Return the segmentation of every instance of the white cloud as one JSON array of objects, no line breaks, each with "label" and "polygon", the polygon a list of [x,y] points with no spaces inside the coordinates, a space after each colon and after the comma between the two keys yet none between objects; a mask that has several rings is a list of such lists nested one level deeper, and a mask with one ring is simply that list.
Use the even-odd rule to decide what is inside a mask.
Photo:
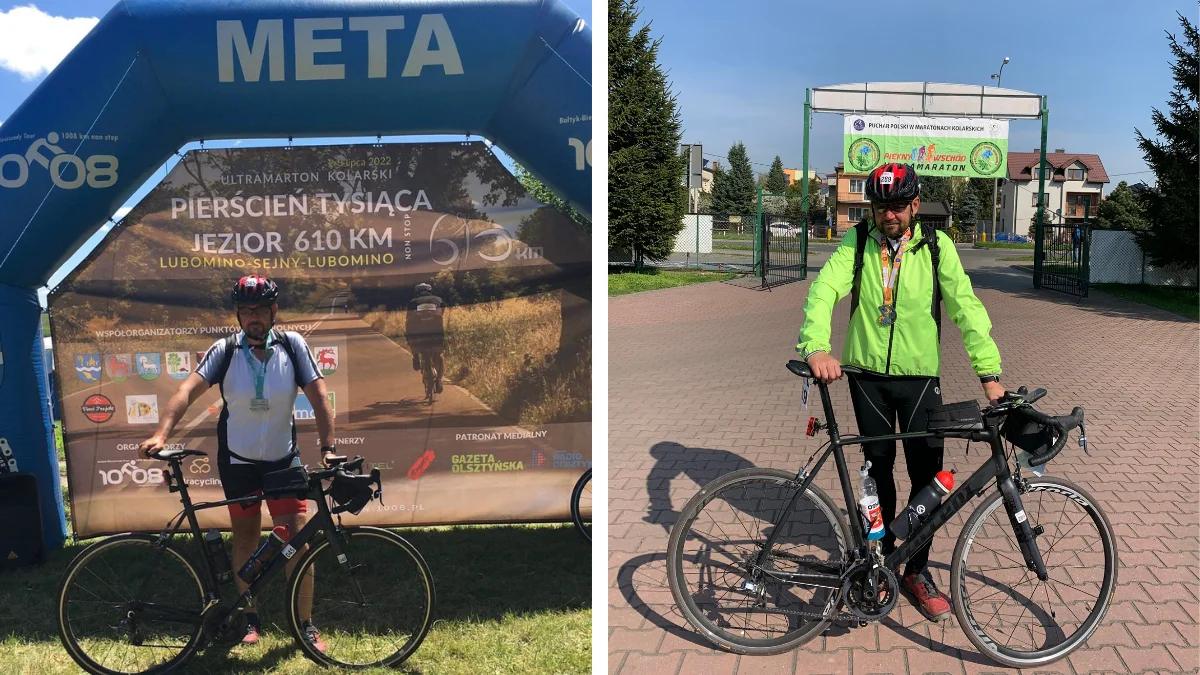
[{"label": "white cloud", "polygon": [[69,18],[49,15],[32,5],[16,7],[7,12],[0,11],[0,68],[16,72],[25,80],[32,80],[51,71],[100,20],[95,17]]}]

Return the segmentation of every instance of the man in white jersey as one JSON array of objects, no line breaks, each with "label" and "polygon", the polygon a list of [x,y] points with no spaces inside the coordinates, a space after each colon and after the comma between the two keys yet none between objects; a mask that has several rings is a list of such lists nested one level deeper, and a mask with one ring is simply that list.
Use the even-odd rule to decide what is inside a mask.
[{"label": "man in white jersey", "polygon": [[[169,402],[154,435],[139,446],[143,454],[162,451],[174,427],[192,403],[213,385],[219,385],[223,404],[218,421],[218,473],[228,500],[262,493],[264,474],[301,465],[292,410],[300,388],[312,404],[320,442],[322,463],[337,451],[334,446],[334,415],[327,396],[325,382],[303,337],[298,333],[273,330],[278,310],[279,287],[270,279],[252,274],[239,279],[231,294],[241,332],[212,344],[194,372],[189,374]],[[256,550],[262,530],[261,501],[248,506],[230,505],[235,570],[241,567]],[[285,525],[292,536],[306,524],[307,503],[300,498],[266,499],[274,525]],[[326,648],[311,620],[312,574],[303,579],[299,610],[306,639],[323,652]],[[254,605],[247,609],[247,631],[242,644],[258,644],[262,628]],[[302,556],[296,554],[286,566],[289,576]],[[235,575],[239,592],[244,592],[248,585]]]}]

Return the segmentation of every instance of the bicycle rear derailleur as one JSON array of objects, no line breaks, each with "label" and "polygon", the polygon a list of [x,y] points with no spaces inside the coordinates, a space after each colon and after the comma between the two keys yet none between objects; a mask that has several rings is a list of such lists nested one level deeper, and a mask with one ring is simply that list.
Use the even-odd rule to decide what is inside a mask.
[{"label": "bicycle rear derailleur", "polygon": [[893,609],[899,594],[899,585],[895,574],[886,567],[873,561],[864,561],[857,564],[845,574],[842,589],[842,597],[846,609],[861,621],[877,621],[886,616]]}]

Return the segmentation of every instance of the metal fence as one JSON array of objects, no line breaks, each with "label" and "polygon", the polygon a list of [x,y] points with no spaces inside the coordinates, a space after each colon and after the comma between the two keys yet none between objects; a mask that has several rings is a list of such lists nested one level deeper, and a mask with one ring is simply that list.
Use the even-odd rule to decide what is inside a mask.
[{"label": "metal fence", "polygon": [[1035,277],[1040,277],[1038,286],[1082,297],[1087,297],[1089,282],[1087,272],[1089,233],[1090,229],[1087,223],[1079,224],[1044,224],[1041,246],[1041,261],[1036,260],[1037,254],[1035,250]]},{"label": "metal fence", "polygon": [[807,270],[807,244],[810,231],[809,216],[804,212],[801,196],[762,193],[760,189],[758,209],[761,226],[759,249],[761,253],[761,279],[763,288],[805,279]]},{"label": "metal fence", "polygon": [[1197,269],[1174,266],[1170,267],[1159,267],[1152,264],[1138,243],[1134,232],[1129,230],[1098,229],[1091,232],[1089,267],[1089,278],[1091,283],[1110,283],[1186,287],[1197,287]]}]

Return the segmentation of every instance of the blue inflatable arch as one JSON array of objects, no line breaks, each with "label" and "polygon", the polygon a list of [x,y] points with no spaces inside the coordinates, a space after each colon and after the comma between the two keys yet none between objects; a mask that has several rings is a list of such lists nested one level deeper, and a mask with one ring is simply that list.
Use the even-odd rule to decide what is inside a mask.
[{"label": "blue inflatable arch", "polygon": [[187,142],[208,139],[448,134],[481,135],[491,140],[581,212],[591,217],[591,32],[583,20],[557,0],[327,0],[303,3],[263,0],[230,3],[225,0],[121,0],[0,127],[0,434],[14,451],[20,470],[38,474],[46,542],[51,549],[62,546],[65,530],[42,350],[40,311],[36,291],[169,157]]}]

